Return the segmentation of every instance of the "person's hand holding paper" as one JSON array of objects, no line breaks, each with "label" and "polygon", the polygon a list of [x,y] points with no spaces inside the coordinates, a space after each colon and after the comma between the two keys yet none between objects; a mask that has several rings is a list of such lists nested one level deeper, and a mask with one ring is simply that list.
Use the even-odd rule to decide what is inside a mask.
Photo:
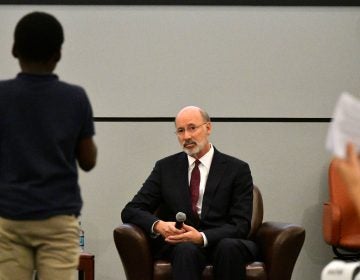
[{"label": "person's hand holding paper", "polygon": [[346,147],[348,143],[352,143],[355,147],[358,152],[360,151],[360,100],[354,97],[348,93],[342,93],[336,105],[332,121],[330,125],[327,137],[326,146],[327,149],[334,154],[334,156],[341,158],[345,158],[346,154]]},{"label": "person's hand holding paper", "polygon": [[336,106],[333,118],[328,133],[326,147],[334,154],[333,162],[334,166],[340,173],[352,199],[360,216],[360,160],[359,156],[360,138],[360,101],[347,93],[343,93],[340,98]]}]

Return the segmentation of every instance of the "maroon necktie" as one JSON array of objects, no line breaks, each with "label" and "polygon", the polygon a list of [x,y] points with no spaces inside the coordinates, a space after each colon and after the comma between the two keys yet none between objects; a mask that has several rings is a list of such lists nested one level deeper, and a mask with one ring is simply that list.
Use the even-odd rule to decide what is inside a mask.
[{"label": "maroon necktie", "polygon": [[199,160],[195,160],[195,165],[191,173],[190,186],[190,190],[192,209],[194,214],[198,215],[196,206],[199,198],[199,194],[200,178],[200,171],[198,166],[201,162]]}]

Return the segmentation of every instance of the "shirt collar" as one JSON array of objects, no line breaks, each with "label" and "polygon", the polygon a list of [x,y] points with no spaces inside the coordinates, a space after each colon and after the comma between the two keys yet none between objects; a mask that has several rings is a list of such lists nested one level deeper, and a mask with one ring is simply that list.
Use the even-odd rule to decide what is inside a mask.
[{"label": "shirt collar", "polygon": [[[208,152],[203,156],[199,159],[202,164],[209,170],[211,165],[212,160],[214,153],[214,148],[212,144],[210,142],[210,148]],[[196,159],[195,158],[188,155],[188,158],[189,166],[192,166],[194,163]]]},{"label": "shirt collar", "polygon": [[48,81],[54,80],[58,80],[58,76],[57,75],[52,73],[50,74],[32,74],[21,72],[17,74],[17,78],[22,80],[33,81],[39,81],[50,80]]}]

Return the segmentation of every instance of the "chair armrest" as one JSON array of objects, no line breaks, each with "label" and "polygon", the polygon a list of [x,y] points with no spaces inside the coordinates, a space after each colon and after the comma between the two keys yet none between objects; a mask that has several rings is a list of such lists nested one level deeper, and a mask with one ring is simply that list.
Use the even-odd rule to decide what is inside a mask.
[{"label": "chair armrest", "polygon": [[297,259],[304,242],[305,236],[305,229],[299,225],[287,223],[271,222],[265,222],[260,227],[256,234],[255,240],[260,248],[262,257],[265,264],[268,277],[268,280],[290,280]]},{"label": "chair armrest", "polygon": [[338,206],[333,203],[328,202],[323,204],[323,207],[322,226],[324,241],[330,245],[334,245],[334,246],[338,244],[340,237],[340,232],[341,212],[339,206]]},{"label": "chair armrest", "polygon": [[132,224],[122,224],[115,228],[113,234],[115,244],[123,265],[127,280],[151,280],[153,275],[153,260],[151,254],[150,246],[148,238],[140,227]]}]

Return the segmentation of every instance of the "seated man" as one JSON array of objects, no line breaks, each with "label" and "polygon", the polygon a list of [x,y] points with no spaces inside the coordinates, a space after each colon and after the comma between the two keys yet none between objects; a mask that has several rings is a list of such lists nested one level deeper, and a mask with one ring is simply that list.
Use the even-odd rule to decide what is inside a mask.
[{"label": "seated man", "polygon": [[[208,114],[198,107],[190,106],[182,109],[176,116],[175,123],[178,140],[184,151],[159,160],[140,190],[122,211],[122,222],[136,224],[151,236],[153,253],[156,259],[167,259],[171,261],[172,267],[173,279],[185,280],[200,279],[202,272],[208,262],[213,263],[215,279],[246,279],[245,264],[255,259],[257,249],[255,243],[246,239],[251,226],[253,185],[251,172],[247,163],[218,151],[209,141],[212,125]],[[178,212],[186,213],[187,219],[181,228],[176,228],[175,217]]]}]

